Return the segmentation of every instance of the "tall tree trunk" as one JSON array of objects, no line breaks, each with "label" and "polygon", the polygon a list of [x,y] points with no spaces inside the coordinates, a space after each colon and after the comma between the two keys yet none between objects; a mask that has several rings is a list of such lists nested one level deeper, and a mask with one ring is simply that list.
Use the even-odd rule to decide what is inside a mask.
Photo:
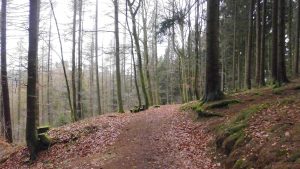
[{"label": "tall tree trunk", "polygon": [[38,0],[31,0],[30,2],[29,19],[29,37],[28,60],[28,71],[27,94],[27,112],[26,135],[26,142],[30,153],[30,157],[31,161],[36,159],[36,154],[38,150],[38,141],[36,127],[36,114],[38,114],[38,109],[36,108],[37,106],[37,72],[38,64],[37,60],[38,54],[38,45],[39,23],[39,15],[40,1]]},{"label": "tall tree trunk", "polygon": [[89,86],[89,104],[90,112],[91,116],[94,116],[94,107],[93,109],[94,101],[94,51],[95,47],[94,42],[94,35],[92,35],[92,40],[90,52],[90,69]]},{"label": "tall tree trunk", "polygon": [[[101,106],[100,88],[99,75],[99,63],[98,46],[98,0],[96,0],[96,15],[95,24],[96,28],[95,37],[96,35],[95,40],[95,52],[96,66],[95,64],[96,70],[96,77],[97,93],[97,110],[98,114],[101,114],[102,113]],[[103,74],[102,77],[103,79]]]},{"label": "tall tree trunk", "polygon": [[21,117],[21,101],[22,95],[21,91],[22,87],[21,89],[22,85],[21,87],[22,74],[21,76],[22,72],[21,70],[22,62],[22,54],[20,53],[19,59],[19,63],[18,78],[18,99],[17,114],[17,139],[20,140],[20,135],[21,123],[20,125]]},{"label": "tall tree trunk", "polygon": [[128,20],[128,14],[127,16],[128,8],[127,10],[128,5],[128,1],[126,1],[126,24],[128,28],[130,38],[131,42],[130,40],[131,46],[131,52],[132,60],[133,68],[134,78],[134,82],[135,86],[138,99],[138,107],[141,107],[141,99],[138,83],[137,76],[135,60],[134,51],[134,45],[132,31],[131,32]]},{"label": "tall tree trunk", "polygon": [[206,34],[207,38],[206,43],[207,41],[207,46],[206,73],[206,77],[205,94],[203,100],[207,102],[208,101],[212,101],[221,99],[223,97],[223,93],[221,91],[221,77],[219,73],[219,40],[218,42],[219,34],[219,7],[220,1],[218,0],[211,0],[207,2],[207,32]]},{"label": "tall tree trunk", "polygon": [[63,72],[66,86],[67,90],[67,94],[69,106],[71,111],[71,120],[74,121],[75,121],[75,113],[72,106],[71,95],[69,83],[68,79],[67,72],[64,59],[64,55],[61,37],[60,32],[58,25],[58,22],[55,14],[53,5],[52,0],[49,0],[51,7],[52,12],[55,23],[58,36],[60,48],[60,52],[61,58],[60,58],[63,69]]},{"label": "tall tree trunk", "polygon": [[[187,52],[187,62],[186,66],[187,66],[186,78],[186,82],[187,88],[186,86],[187,93],[187,97],[186,95],[187,101],[191,101],[193,99],[192,86],[192,78],[191,80],[192,74],[192,68],[191,64],[192,58],[192,36],[191,19],[191,12],[189,12],[188,15],[188,35]],[[188,6],[189,10],[191,8],[191,4],[190,0],[188,2]]]},{"label": "tall tree trunk", "polygon": [[297,25],[296,40],[295,49],[296,47],[296,52],[294,62],[294,76],[299,76],[299,58],[300,53],[299,49],[300,45],[300,1],[298,1],[297,5],[298,4],[297,14],[296,18],[297,16]]},{"label": "tall tree trunk", "polygon": [[248,26],[248,34],[247,51],[247,56],[245,60],[245,85],[247,89],[251,89],[251,67],[252,63],[253,49],[253,15],[255,0],[251,0],[249,11]]},{"label": "tall tree trunk", "polygon": [[260,86],[262,85],[260,81],[260,70],[261,62],[260,64],[261,58],[261,39],[261,3],[260,5],[261,0],[257,0],[256,5],[257,3],[256,14],[256,61],[255,76],[255,80],[257,85]]},{"label": "tall tree trunk", "polygon": [[283,0],[278,0],[278,12],[279,10],[278,17],[278,43],[277,50],[278,48],[277,66],[277,73],[278,83],[280,86],[283,82],[284,83],[288,82],[287,75],[286,75],[285,56],[285,1]]},{"label": "tall tree trunk", "polygon": [[293,37],[293,31],[292,33],[293,29],[293,0],[289,0],[288,5],[288,35],[289,42],[288,43],[288,57],[289,63],[288,61],[289,74],[292,74],[293,70],[293,43],[292,43],[294,38]]},{"label": "tall tree trunk", "polygon": [[201,99],[200,98],[200,95],[198,87],[199,79],[199,48],[199,19],[199,12],[200,0],[197,0],[196,8],[195,25],[195,69],[194,86],[194,92],[197,100]]},{"label": "tall tree trunk", "polygon": [[266,14],[267,4],[267,0],[263,0],[263,5],[262,21],[261,38],[261,45],[260,49],[261,53],[260,62],[260,75],[259,82],[260,86],[265,86],[265,68],[266,48]]},{"label": "tall tree trunk", "polygon": [[145,68],[146,76],[148,91],[149,101],[149,105],[151,105],[153,104],[153,100],[152,89],[150,75],[149,68],[150,70],[149,57],[148,45],[147,22],[147,10],[145,4],[145,0],[143,0],[142,18],[143,26],[143,42],[144,50]]},{"label": "tall tree trunk", "polygon": [[[77,112],[77,104],[76,89],[76,64],[75,57],[76,39],[76,24],[77,6],[77,0],[73,0],[73,18],[72,39],[72,95],[73,103],[72,101],[73,110]],[[77,113],[73,115],[76,122],[78,120],[77,115]]]},{"label": "tall tree trunk", "polygon": [[83,117],[82,110],[82,103],[81,99],[82,95],[82,20],[83,4],[83,0],[79,0],[79,8],[78,33],[78,64],[77,62],[78,70],[77,89],[77,111],[76,116],[77,114],[78,119],[80,119]]},{"label": "tall tree trunk", "polygon": [[7,72],[6,53],[6,24],[7,0],[2,0],[1,17],[1,78],[3,102],[4,120],[5,137],[8,142],[11,143],[13,142],[12,133],[12,128],[10,110],[9,96],[8,81]]},{"label": "tall tree trunk", "polygon": [[277,58],[278,52],[277,48],[278,38],[277,33],[278,35],[278,0],[273,0],[272,5],[272,50],[273,48],[272,57],[272,79],[273,83],[276,83],[278,79],[277,78]]},{"label": "tall tree trunk", "polygon": [[47,67],[47,106],[48,120],[48,124],[51,125],[53,121],[51,112],[50,99],[50,87],[51,71],[51,65],[50,67],[51,63],[51,46],[52,30],[52,12],[50,15],[50,23],[48,39],[48,50]]},{"label": "tall tree trunk", "polygon": [[114,7],[115,25],[115,40],[116,46],[115,50],[116,64],[116,73],[117,89],[118,107],[118,112],[120,113],[124,113],[122,98],[121,78],[120,71],[120,54],[119,49],[120,51],[119,42],[119,28],[118,24],[119,20],[118,16],[119,10],[119,4],[118,0],[114,0]]},{"label": "tall tree trunk", "polygon": [[143,72],[142,63],[142,59],[140,47],[139,40],[137,32],[137,29],[136,18],[135,18],[138,11],[140,7],[141,1],[142,0],[139,0],[138,5],[135,9],[134,11],[133,8],[133,3],[132,3],[128,0],[127,0],[129,9],[132,19],[132,33],[134,38],[135,44],[138,60],[138,66],[140,78],[142,90],[144,97],[145,103],[145,107],[147,108],[149,107],[149,103],[146,89],[145,85],[145,81]]},{"label": "tall tree trunk", "polygon": [[154,74],[155,82],[155,104],[158,105],[160,104],[159,93],[159,85],[158,72],[157,67],[158,69],[158,59],[157,42],[157,25],[158,9],[158,0],[155,0],[155,8],[153,28],[154,33],[153,38],[154,43],[153,46],[154,46],[153,53],[154,64],[154,68],[155,76]]},{"label": "tall tree trunk", "polygon": [[236,60],[235,62],[236,58],[236,29],[237,15],[236,17],[237,13],[237,4],[236,0],[234,0],[234,19],[233,23],[234,21],[233,28],[233,51],[232,66],[233,70],[232,71],[232,82],[233,90],[237,89],[236,88]]}]

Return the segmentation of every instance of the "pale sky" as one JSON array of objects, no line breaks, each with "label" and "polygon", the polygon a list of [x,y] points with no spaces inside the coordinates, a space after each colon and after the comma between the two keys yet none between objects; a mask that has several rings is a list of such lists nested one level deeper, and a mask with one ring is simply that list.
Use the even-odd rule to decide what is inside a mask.
[{"label": "pale sky", "polygon": [[[18,65],[18,60],[20,53],[18,50],[18,42],[22,40],[22,44],[23,51],[21,52],[23,57],[27,58],[28,38],[28,2],[30,1],[13,0],[8,1],[7,32],[7,42],[8,64]],[[55,5],[55,11],[63,41],[63,48],[65,61],[70,61],[71,57],[71,50],[73,11],[72,13],[73,0],[51,0]],[[114,31],[114,20],[113,15],[114,9],[112,0],[99,0],[99,13],[98,30]],[[50,10],[49,0],[41,0],[42,3],[40,17],[40,39],[39,44],[40,48],[43,46],[47,49],[47,43],[49,26]],[[86,31],[94,30],[95,28],[94,22],[95,10],[95,4],[96,0],[85,0],[84,17],[83,29]],[[99,43],[99,56],[102,57],[102,44],[105,52],[107,52],[113,48],[114,38],[114,32],[101,32],[98,33]],[[54,61],[59,62],[60,53],[57,33],[54,20],[52,18],[52,47],[55,52],[51,53]],[[125,31],[122,24],[125,24],[125,16],[120,12],[119,17],[120,25],[119,23],[120,33],[120,45],[124,44],[124,40],[126,44],[130,45],[129,36],[124,39],[124,34],[121,34]],[[91,33],[85,32],[83,39],[84,42],[83,47],[83,51],[89,49],[88,43],[91,43]],[[159,56],[163,55],[167,44],[163,43],[158,45],[158,54]],[[121,12],[125,8],[125,4],[121,3],[119,7]],[[149,16],[153,11],[150,6],[149,8]],[[42,55],[42,50],[40,49],[38,55]],[[111,56],[108,55],[104,58],[111,57]],[[149,47],[151,47],[151,43],[149,43]],[[164,3],[163,0],[159,3]],[[45,55],[48,52],[44,51]],[[98,60],[101,62],[102,59]]]}]

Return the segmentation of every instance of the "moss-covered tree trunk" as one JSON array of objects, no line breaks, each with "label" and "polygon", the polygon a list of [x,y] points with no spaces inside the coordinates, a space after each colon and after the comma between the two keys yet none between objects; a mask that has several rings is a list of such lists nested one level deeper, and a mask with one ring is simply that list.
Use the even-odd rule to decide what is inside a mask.
[{"label": "moss-covered tree trunk", "polygon": [[39,22],[39,16],[40,0],[31,0],[30,2],[29,19],[29,37],[28,60],[28,69],[27,102],[27,108],[26,137],[26,141],[30,154],[30,158],[31,160],[35,160],[38,146],[38,140],[36,128],[36,115],[38,114],[37,103],[37,92],[36,88],[37,84],[37,72],[38,64],[37,60],[38,54],[38,44]]}]

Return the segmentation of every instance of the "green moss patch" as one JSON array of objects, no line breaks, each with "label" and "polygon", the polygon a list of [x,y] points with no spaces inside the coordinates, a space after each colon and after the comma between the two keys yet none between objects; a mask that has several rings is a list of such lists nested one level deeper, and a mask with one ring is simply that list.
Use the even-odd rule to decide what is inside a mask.
[{"label": "green moss patch", "polygon": [[204,109],[206,110],[210,109],[223,108],[227,108],[230,106],[228,105],[237,104],[241,102],[238,100],[223,100],[221,101],[215,102],[207,104],[204,105]]},{"label": "green moss patch", "polygon": [[221,125],[216,128],[217,132],[217,137],[216,141],[217,149],[221,150],[223,152],[228,155],[237,148],[248,140],[246,137],[244,130],[248,125],[248,122],[250,118],[251,117],[256,113],[270,106],[267,104],[261,104],[259,105],[255,105],[243,110],[243,111],[230,121],[229,123]]},{"label": "green moss patch", "polygon": [[283,94],[284,90],[283,88],[273,88],[272,91],[272,93],[276,95],[280,95]]}]

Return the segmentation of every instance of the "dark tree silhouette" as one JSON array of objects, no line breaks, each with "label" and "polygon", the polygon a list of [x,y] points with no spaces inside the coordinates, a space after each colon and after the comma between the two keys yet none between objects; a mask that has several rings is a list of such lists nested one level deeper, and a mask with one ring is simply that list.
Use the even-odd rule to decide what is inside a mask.
[{"label": "dark tree silhouette", "polygon": [[219,0],[209,0],[207,3],[207,35],[206,33],[207,38],[206,42],[207,47],[206,72],[206,77],[205,94],[203,98],[204,101],[212,101],[221,99],[223,97],[223,93],[221,91],[221,78],[219,70],[219,40],[218,42],[219,34],[219,4],[220,4]]}]

